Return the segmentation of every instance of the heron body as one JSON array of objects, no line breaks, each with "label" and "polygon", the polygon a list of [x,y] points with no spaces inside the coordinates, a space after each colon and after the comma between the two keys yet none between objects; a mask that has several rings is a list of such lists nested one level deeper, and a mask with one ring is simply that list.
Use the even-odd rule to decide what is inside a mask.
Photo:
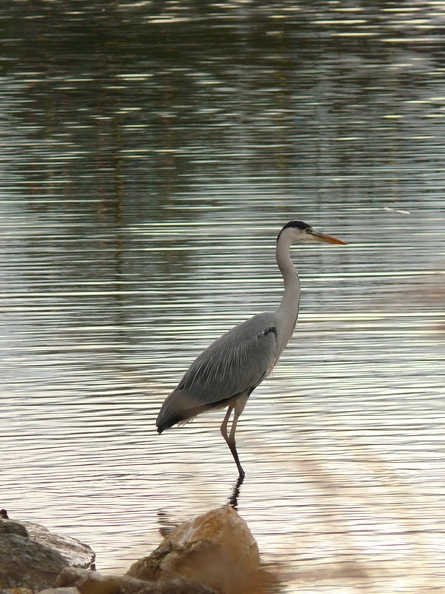
[{"label": "heron body", "polygon": [[[277,238],[276,260],[283,277],[285,290],[280,305],[276,311],[258,314],[236,326],[216,340],[198,356],[189,368],[176,388],[165,400],[158,415],[156,423],[159,434],[174,425],[184,423],[192,419],[204,411],[229,407],[221,426],[221,432],[230,449],[238,468],[240,478],[244,477],[244,471],[240,463],[236,447],[235,434],[237,423],[251,393],[271,372],[292,335],[298,318],[300,291],[299,278],[290,257],[290,246],[295,243],[325,242],[345,245],[343,241],[317,232],[310,226],[300,221],[291,221],[282,228]],[[233,410],[234,415],[229,434],[226,428]]]}]

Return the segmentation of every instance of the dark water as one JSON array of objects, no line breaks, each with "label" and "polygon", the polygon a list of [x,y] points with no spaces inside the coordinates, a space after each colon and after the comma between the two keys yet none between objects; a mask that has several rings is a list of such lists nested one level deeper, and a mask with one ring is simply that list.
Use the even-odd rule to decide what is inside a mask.
[{"label": "dark water", "polygon": [[263,560],[278,575],[280,592],[440,592],[444,576],[445,447],[443,398],[445,341],[444,226],[445,51],[443,45],[444,9],[440,2],[293,3],[73,3],[13,3],[0,9],[2,34],[0,111],[1,339],[1,505],[14,517],[40,522],[52,530],[83,539],[97,551],[100,571],[121,571],[157,545],[164,522],[177,522],[227,503],[236,480],[236,468],[219,433],[220,411],[158,437],[153,424],[160,405],[194,357],[215,337],[252,314],[277,307],[283,286],[274,259],[275,235],[293,217],[349,242],[347,247],[299,247],[293,251],[304,289],[298,330],[271,378],[254,392],[241,418],[237,445],[247,474],[237,504],[258,542]]}]

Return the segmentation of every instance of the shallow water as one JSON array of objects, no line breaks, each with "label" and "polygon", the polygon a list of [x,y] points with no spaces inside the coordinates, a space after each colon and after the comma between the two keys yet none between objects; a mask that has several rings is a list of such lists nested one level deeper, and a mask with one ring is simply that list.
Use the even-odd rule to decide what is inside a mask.
[{"label": "shallow water", "polygon": [[296,332],[272,376],[253,393],[237,428],[238,449],[247,475],[238,498],[238,509],[258,541],[263,561],[278,578],[278,592],[439,592],[444,578],[444,469],[443,362],[445,349],[443,211],[445,74],[441,30],[444,14],[440,4],[405,3],[402,9],[391,3],[365,8],[356,2],[343,9],[333,2],[317,13],[297,3],[258,7],[245,3],[216,4],[201,12],[169,2],[161,9],[131,2],[108,11],[73,11],[52,2],[31,10],[19,5],[1,9],[9,33],[1,70],[0,119],[3,146],[0,176],[2,439],[1,505],[14,517],[39,522],[55,531],[80,538],[98,551],[98,570],[120,572],[160,543],[162,528],[227,503],[237,480],[236,467],[219,433],[222,411],[203,416],[188,425],[157,436],[154,423],[159,407],[195,356],[222,332],[254,313],[276,308],[283,288],[274,259],[275,236],[283,224],[295,217],[348,242],[348,246],[296,247],[292,253],[302,281],[301,313]]}]

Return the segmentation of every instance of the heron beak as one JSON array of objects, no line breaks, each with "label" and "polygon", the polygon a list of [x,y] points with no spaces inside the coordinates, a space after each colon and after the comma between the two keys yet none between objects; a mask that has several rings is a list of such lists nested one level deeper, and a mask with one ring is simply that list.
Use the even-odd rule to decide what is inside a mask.
[{"label": "heron beak", "polygon": [[322,242],[341,245],[347,245],[346,243],[339,239],[332,236],[331,236],[317,232],[318,231],[313,231],[312,234],[315,240]]}]

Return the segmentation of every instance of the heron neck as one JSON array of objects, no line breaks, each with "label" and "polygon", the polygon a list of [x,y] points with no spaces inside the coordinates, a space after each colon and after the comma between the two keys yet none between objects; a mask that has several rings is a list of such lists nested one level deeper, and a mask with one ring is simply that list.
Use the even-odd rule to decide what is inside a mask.
[{"label": "heron neck", "polygon": [[277,242],[276,253],[276,258],[278,266],[282,274],[285,288],[283,297],[277,313],[282,313],[292,326],[292,333],[295,326],[299,308],[300,288],[299,278],[290,256],[290,249],[291,243],[282,235]]}]

